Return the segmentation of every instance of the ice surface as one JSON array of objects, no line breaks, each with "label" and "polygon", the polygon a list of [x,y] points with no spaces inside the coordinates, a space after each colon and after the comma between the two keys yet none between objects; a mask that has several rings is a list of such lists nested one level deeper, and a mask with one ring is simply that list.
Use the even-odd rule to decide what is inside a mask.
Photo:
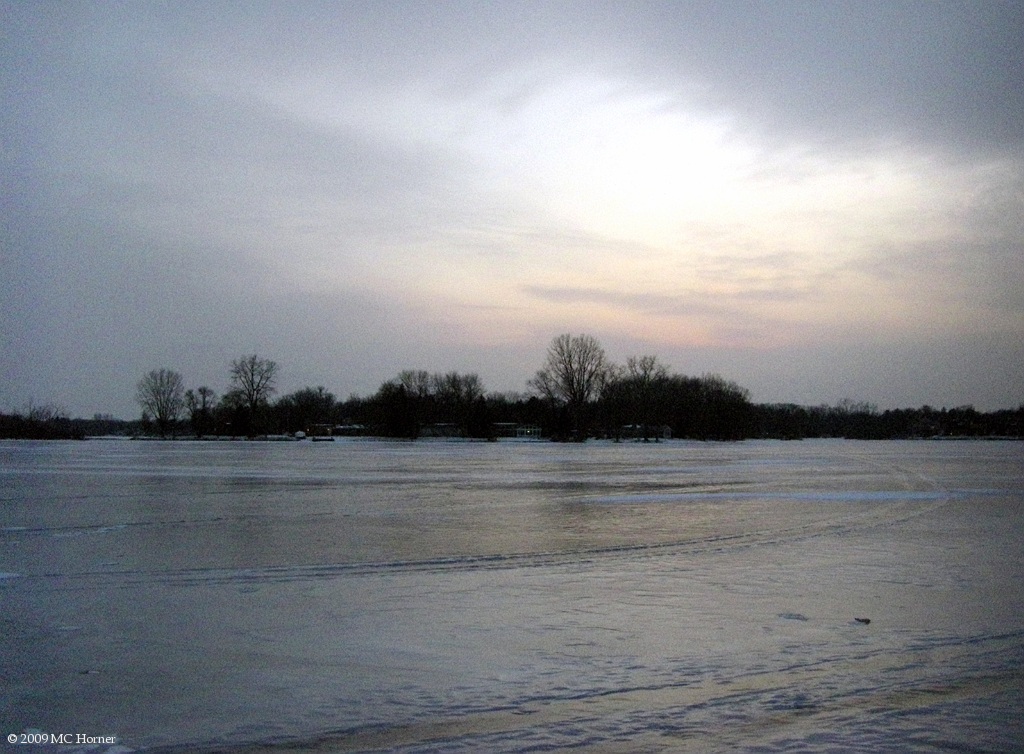
[{"label": "ice surface", "polygon": [[0,651],[4,683],[0,712],[4,734],[32,729],[117,736],[120,749],[388,751],[520,751],[568,748],[601,751],[931,751],[944,749],[1017,750],[1024,738],[1024,444],[1004,442],[793,442],[610,444],[352,442],[328,443],[0,443]]}]

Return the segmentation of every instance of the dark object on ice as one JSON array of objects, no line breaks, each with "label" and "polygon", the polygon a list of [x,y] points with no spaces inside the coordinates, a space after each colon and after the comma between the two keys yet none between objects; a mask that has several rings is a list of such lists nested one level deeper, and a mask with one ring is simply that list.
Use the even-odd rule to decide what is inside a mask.
[{"label": "dark object on ice", "polygon": [[868,618],[858,618],[860,617],[853,619],[857,622],[865,625],[870,624],[871,620]]},{"label": "dark object on ice", "polygon": [[800,613],[794,613],[788,612],[786,613],[779,613],[777,617],[787,620],[806,621],[810,620],[806,616]]}]

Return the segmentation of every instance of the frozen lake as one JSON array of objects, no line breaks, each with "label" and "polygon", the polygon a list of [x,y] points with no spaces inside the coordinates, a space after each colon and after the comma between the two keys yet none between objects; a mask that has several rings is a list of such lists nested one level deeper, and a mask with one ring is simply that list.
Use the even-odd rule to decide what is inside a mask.
[{"label": "frozen lake", "polygon": [[612,444],[386,442],[276,443],[90,441],[83,443],[0,442],[0,734],[115,736],[116,742],[51,746],[7,745],[10,752],[272,751],[516,752],[574,749],[594,752],[825,751],[1019,751],[1024,749],[1024,442],[789,442]]}]

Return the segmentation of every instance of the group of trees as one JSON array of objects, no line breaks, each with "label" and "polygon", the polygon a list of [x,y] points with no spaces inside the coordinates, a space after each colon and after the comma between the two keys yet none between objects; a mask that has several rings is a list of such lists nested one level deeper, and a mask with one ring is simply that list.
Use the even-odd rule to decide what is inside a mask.
[{"label": "group of trees", "polygon": [[563,335],[552,340],[541,368],[528,383],[528,394],[487,394],[478,374],[408,370],[383,383],[375,394],[366,398],[352,397],[342,403],[323,387],[304,388],[272,402],[279,370],[276,363],[253,354],[231,362],[229,390],[219,400],[208,386],[186,391],[182,376],[169,368],[151,371],[137,383],[137,396],[146,429],[162,436],[182,430],[185,419],[193,434],[249,435],[309,431],[314,427],[346,426],[372,435],[411,438],[427,435],[493,438],[500,427],[531,425],[555,440],[583,440],[592,436],[658,438],[666,434],[707,439],[738,439],[751,435],[754,413],[746,390],[717,376],[689,377],[672,373],[654,356],[630,357],[622,367],[610,361],[598,341],[590,335]]},{"label": "group of trees", "polygon": [[369,434],[408,438],[430,435],[493,438],[499,427],[531,425],[553,439],[582,440],[594,436],[659,438],[668,430],[676,436],[734,440],[749,435],[753,413],[746,390],[717,376],[691,377],[673,374],[654,356],[631,357],[623,367],[613,363],[593,336],[566,334],[552,340],[541,368],[528,382],[529,394],[487,394],[479,374],[406,370],[382,384],[373,396],[339,401],[323,387],[304,388],[271,402],[279,371],[276,362],[252,354],[231,362],[229,388],[219,400],[211,387],[186,389],[182,375],[172,369],[156,369],[143,376],[137,384],[136,399],[143,411],[143,430],[162,436],[187,429],[196,435],[245,435],[308,432],[313,428],[344,425]]},{"label": "group of trees", "polygon": [[431,432],[480,438],[489,437],[492,433],[490,412],[481,379],[476,373],[462,374],[454,372],[432,374],[422,370],[408,370],[400,373],[395,379],[383,384],[373,398],[359,406],[360,400],[350,400],[350,408],[365,423],[376,428],[377,432],[386,436],[415,438],[427,430]]},{"label": "group of trees", "polygon": [[143,412],[142,421],[145,430],[152,425],[161,437],[179,429],[181,418],[186,410],[191,428],[197,436],[227,430],[226,434],[240,434],[255,435],[263,429],[262,422],[270,397],[274,393],[278,367],[277,363],[254,354],[232,361],[230,369],[230,387],[218,404],[215,392],[206,386],[185,390],[183,376],[174,370],[163,368],[151,371],[140,379],[136,387],[136,400]]},{"label": "group of trees", "polygon": [[751,435],[753,413],[747,390],[716,375],[693,377],[674,374],[653,355],[632,356],[622,366],[611,362],[598,342],[591,335],[565,335],[555,338],[548,349],[544,365],[527,384],[546,400],[548,412],[547,425],[553,438],[582,440],[595,433],[619,439],[625,434],[645,439],[658,438],[669,432],[672,436],[706,439],[738,439]]}]

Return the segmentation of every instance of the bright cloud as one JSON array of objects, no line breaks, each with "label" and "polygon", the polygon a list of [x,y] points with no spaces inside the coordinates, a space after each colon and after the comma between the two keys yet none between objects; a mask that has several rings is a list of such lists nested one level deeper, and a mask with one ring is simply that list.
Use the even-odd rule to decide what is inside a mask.
[{"label": "bright cloud", "polygon": [[[357,80],[315,71],[237,79],[191,73],[222,94],[244,92],[266,108],[324,134],[370,140],[400,154],[429,155],[460,174],[458,181],[423,187],[394,216],[378,215],[385,226],[366,238],[356,226],[340,260],[328,250],[305,254],[320,286],[354,281],[385,288],[480,342],[494,341],[496,332],[527,332],[568,321],[675,345],[766,347],[799,342],[813,334],[854,327],[866,332],[906,328],[924,333],[952,327],[967,328],[991,312],[934,279],[929,270],[903,268],[898,275],[877,274],[896,249],[947,248],[974,242],[968,197],[1020,182],[1022,173],[1013,162],[949,160],[920,146],[892,140],[827,151],[817,144],[771,138],[726,109],[715,111],[695,100],[693,87],[652,87],[621,77],[578,73],[568,66],[547,62],[507,70],[460,90],[417,77],[374,90]],[[329,194],[306,211],[311,223],[338,237],[349,220],[333,213]],[[351,249],[352,235],[365,242]]]},{"label": "bright cloud", "polygon": [[[476,167],[476,202],[466,202],[467,216],[478,219],[487,212],[486,199],[523,209],[522,216],[509,211],[475,240],[500,254],[467,259],[459,250],[438,248],[433,272],[413,267],[444,290],[456,276],[461,284],[447,295],[457,300],[505,300],[528,306],[521,294],[549,280],[565,288],[594,293],[565,298],[562,303],[609,327],[705,343],[734,342],[737,332],[764,345],[803,336],[803,322],[840,326],[856,322],[863,328],[948,326],[966,313],[930,296],[926,285],[915,290],[888,285],[863,272],[874,256],[887,256],[892,249],[969,242],[962,224],[964,193],[981,190],[993,171],[992,165],[952,163],[898,144],[880,145],[874,150],[831,153],[795,143],[781,148],[726,115],[703,112],[671,94],[647,91],[621,82],[565,74],[547,81],[523,76],[494,83],[471,99],[396,97],[397,110],[364,125],[398,124],[392,136],[452,150],[466,164]],[[528,228],[539,221],[570,230],[577,239],[553,249],[528,236]],[[646,295],[680,302],[678,307],[639,307],[630,303]],[[688,306],[691,301],[715,302],[705,311]],[[442,247],[450,237],[427,240]],[[550,306],[557,297],[540,297]],[[552,320],[566,316],[556,308]]]}]

